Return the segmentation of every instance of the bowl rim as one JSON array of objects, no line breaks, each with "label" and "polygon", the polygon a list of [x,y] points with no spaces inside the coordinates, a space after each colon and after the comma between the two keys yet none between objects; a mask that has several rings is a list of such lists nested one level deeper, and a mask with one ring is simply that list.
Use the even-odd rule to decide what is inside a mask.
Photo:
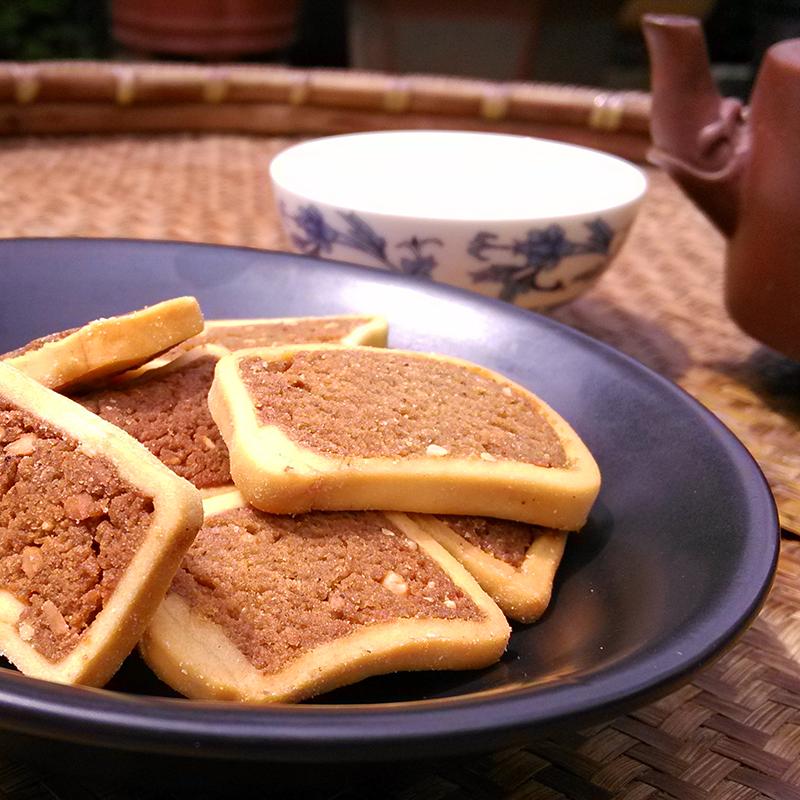
[{"label": "bowl rim", "polygon": [[[269,163],[269,174],[276,202],[280,200],[278,194],[283,193],[328,209],[343,209],[376,219],[406,221],[414,220],[454,226],[487,223],[494,225],[510,225],[529,224],[535,222],[544,224],[559,222],[567,223],[610,213],[622,213],[641,204],[649,185],[649,180],[645,170],[628,160],[595,148],[539,137],[499,132],[488,132],[457,129],[397,129],[385,131],[368,131],[317,137],[294,144],[278,153]],[[323,143],[360,138],[392,138],[399,135],[410,135],[464,135],[484,139],[494,138],[532,141],[563,152],[578,151],[615,164],[620,168],[633,174],[639,179],[638,191],[623,201],[596,207],[589,210],[566,213],[493,216],[474,214],[470,215],[452,216],[413,213],[409,211],[395,211],[377,210],[364,203],[345,205],[326,199],[321,199],[307,192],[300,192],[290,186],[283,176],[275,175],[285,169],[284,162],[297,157],[297,152],[308,147],[319,147]]]}]

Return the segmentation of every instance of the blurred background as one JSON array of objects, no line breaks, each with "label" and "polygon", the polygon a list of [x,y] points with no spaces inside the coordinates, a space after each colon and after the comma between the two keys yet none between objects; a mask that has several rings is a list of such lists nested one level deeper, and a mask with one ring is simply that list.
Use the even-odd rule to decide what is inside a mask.
[{"label": "blurred background", "polygon": [[281,63],[305,67],[347,67],[403,73],[434,73],[504,80],[525,80],[592,85],[618,89],[647,89],[647,63],[638,25],[641,15],[650,11],[693,14],[703,19],[715,73],[725,93],[746,97],[763,51],[774,41],[800,35],[800,0],[465,0],[137,0],[26,0],[0,3],[0,58],[9,60],[78,59],[229,61]]}]

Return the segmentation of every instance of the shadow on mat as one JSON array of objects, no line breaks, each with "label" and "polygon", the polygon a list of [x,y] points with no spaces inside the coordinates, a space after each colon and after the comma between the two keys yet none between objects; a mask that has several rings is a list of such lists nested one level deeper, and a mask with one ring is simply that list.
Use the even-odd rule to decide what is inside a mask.
[{"label": "shadow on mat", "polygon": [[547,312],[549,316],[608,344],[631,356],[660,374],[674,381],[678,380],[692,365],[691,357],[682,343],[656,322],[622,308],[598,297],[583,297],[569,305]]},{"label": "shadow on mat", "polygon": [[795,424],[800,427],[800,362],[794,361],[766,347],[758,346],[744,361],[730,362],[722,361],[709,364],[711,368],[737,381],[756,393],[770,409],[782,415]]}]

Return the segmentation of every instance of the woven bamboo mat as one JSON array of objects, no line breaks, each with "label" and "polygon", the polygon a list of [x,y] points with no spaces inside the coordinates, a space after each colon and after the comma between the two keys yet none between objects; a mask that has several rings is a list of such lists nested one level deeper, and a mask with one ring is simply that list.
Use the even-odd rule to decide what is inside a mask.
[{"label": "woven bamboo mat", "polygon": [[[691,683],[657,703],[598,728],[463,763],[436,767],[421,775],[393,776],[393,787],[382,787],[381,796],[392,798],[624,798],[692,798],[800,800],[800,541],[785,539],[776,586],[756,623],[732,649]],[[646,205],[614,266],[597,287],[553,316],[615,346],[680,384],[722,418],[750,449],[764,469],[776,493],[785,527],[800,531],[800,367],[764,349],[743,334],[725,317],[721,302],[723,242],[662,174],[653,172]],[[0,236],[116,236],[173,239],[284,248],[268,188],[267,163],[292,139],[210,135],[13,138],[0,141]],[[0,756],[0,793],[9,797],[142,796],[118,789],[86,787],[15,764],[4,764]],[[334,787],[322,797],[373,798],[374,786]]]},{"label": "woven bamboo mat", "polygon": [[[584,297],[552,314],[557,318],[615,346],[680,384],[717,414],[742,439],[763,467],[778,499],[784,527],[800,532],[800,366],[768,351],[740,332],[726,316],[722,306],[723,241],[662,173],[653,171],[646,205],[617,261],[601,283]],[[210,135],[136,136],[0,139],[0,236],[116,236],[189,240],[285,249],[269,189],[268,162],[292,139]]]}]

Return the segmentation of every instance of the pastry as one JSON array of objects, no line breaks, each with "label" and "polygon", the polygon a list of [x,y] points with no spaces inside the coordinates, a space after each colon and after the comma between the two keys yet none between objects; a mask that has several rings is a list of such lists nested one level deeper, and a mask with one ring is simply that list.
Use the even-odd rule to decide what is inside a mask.
[{"label": "pastry", "polygon": [[386,320],[380,317],[364,315],[342,315],[336,316],[282,318],[207,320],[202,333],[187,342],[187,346],[210,343],[224,347],[230,351],[260,347],[269,347],[282,344],[323,343],[339,343],[349,345],[369,345],[382,347],[386,345],[388,330]]},{"label": "pastry", "polygon": [[139,646],[143,658],[161,679],[190,698],[225,699],[257,703],[299,701],[370,676],[402,670],[481,668],[501,658],[510,632],[503,614],[472,578],[433,538],[403,515],[377,512],[315,512],[294,517],[269,515],[247,506],[238,491],[204,500],[206,520]]},{"label": "pastry", "polygon": [[224,348],[209,344],[194,348],[173,361],[159,368],[145,371],[140,377],[128,379],[75,397],[76,401],[89,410],[123,429],[144,445],[174,472],[204,491],[231,484],[227,449],[208,409],[207,398],[217,360],[227,352]]},{"label": "pastry", "polygon": [[534,622],[544,613],[550,601],[555,575],[563,554],[568,534],[562,531],[511,521],[491,518],[454,515],[449,516],[413,515],[414,522],[427,531],[466,568],[509,618],[524,623]]},{"label": "pastry", "polygon": [[500,517],[566,530],[581,528],[600,487],[600,474],[591,454],[569,425],[535,395],[500,375],[461,359],[417,352],[331,345],[297,345],[235,352],[219,361],[209,396],[209,408],[230,451],[232,480],[251,505],[272,513],[298,513],[313,509],[377,509]]},{"label": "pastry", "polygon": [[71,684],[103,686],[134,646],[157,607],[202,522],[202,506],[198,491],[165,467],[138,442],[65,397],[52,392],[5,363],[0,363],[0,618],[0,651],[26,675]]},{"label": "pastry", "polygon": [[33,341],[19,349],[0,356],[6,362],[51,389],[62,390],[77,384],[90,383],[100,378],[122,372],[142,364],[201,331],[203,327],[203,316],[194,297],[181,297],[162,302],[121,316],[97,319],[81,327],[49,335]]},{"label": "pastry", "polygon": [[367,345],[385,347],[387,343],[388,329],[386,320],[382,317],[366,315],[340,315],[335,316],[279,318],[206,320],[203,331],[162,356],[150,365],[146,365],[142,370],[167,363],[181,353],[199,345],[210,344],[223,348],[228,352],[257,347],[270,347],[285,344],[320,343],[339,343],[349,345]]}]

